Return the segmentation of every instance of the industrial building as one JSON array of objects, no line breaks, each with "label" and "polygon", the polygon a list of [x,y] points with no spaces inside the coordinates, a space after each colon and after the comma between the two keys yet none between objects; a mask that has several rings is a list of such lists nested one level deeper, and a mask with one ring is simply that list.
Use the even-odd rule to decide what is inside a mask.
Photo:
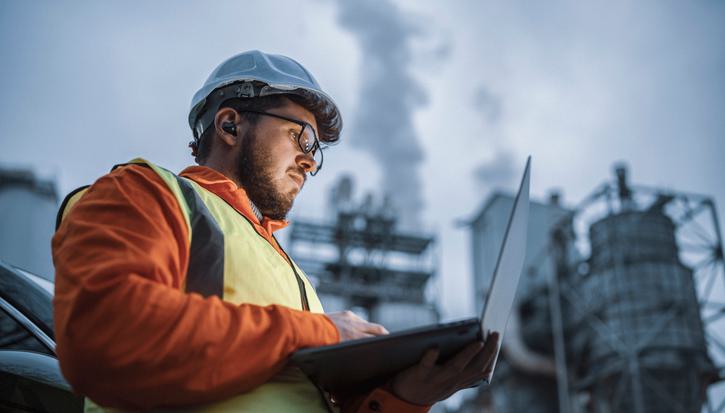
[{"label": "industrial building", "polygon": [[51,238],[55,230],[55,218],[58,206],[58,196],[56,186],[54,181],[39,178],[31,170],[0,168],[0,236],[0,259],[39,275],[51,281],[55,278],[51,255]]},{"label": "industrial building", "polygon": [[[462,402],[459,412],[529,413],[684,412],[725,412],[725,276],[722,239],[715,205],[710,197],[665,189],[631,185],[624,166],[617,167],[613,178],[598,187],[576,207],[566,207],[556,192],[545,202],[531,202],[527,251],[515,312],[510,317],[501,356],[491,385],[478,387],[474,396]],[[438,322],[439,313],[434,301],[437,267],[436,238],[430,234],[401,231],[389,197],[354,197],[352,179],[342,176],[330,193],[328,221],[298,219],[289,227],[289,252],[311,279],[327,311],[350,309],[395,331]],[[0,169],[0,259],[53,280],[50,248],[58,199],[55,184],[28,171]],[[495,192],[469,221],[476,308],[480,312],[513,201],[513,194]]]},{"label": "industrial building", "polygon": [[[722,242],[715,205],[710,197],[629,184],[626,167],[619,165],[612,181],[604,183],[574,209],[562,208],[556,195],[549,204],[531,203],[528,250],[516,306],[505,335],[502,357],[491,386],[479,388],[475,396],[463,402],[460,412],[539,412],[543,413],[616,412],[725,412],[723,324],[725,290]],[[496,261],[494,255],[503,237],[503,227],[514,197],[496,192],[470,222],[476,303],[480,307]]]},{"label": "industrial building", "polygon": [[371,321],[384,324],[391,332],[433,323],[439,319],[438,309],[429,298],[436,270],[435,255],[435,238],[429,235],[403,232],[398,228],[396,214],[389,198],[383,197],[377,203],[371,194],[360,200],[355,200],[353,193],[353,180],[343,175],[330,193],[329,211],[330,221],[316,222],[298,218],[292,225],[289,241],[290,254],[311,279],[327,312],[351,309]]}]

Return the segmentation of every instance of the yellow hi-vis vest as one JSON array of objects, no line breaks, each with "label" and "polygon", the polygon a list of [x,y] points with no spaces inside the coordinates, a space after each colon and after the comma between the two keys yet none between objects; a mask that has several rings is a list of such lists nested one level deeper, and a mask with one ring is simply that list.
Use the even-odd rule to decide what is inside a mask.
[{"label": "yellow hi-vis vest", "polygon": [[[188,225],[190,240],[190,258],[185,287],[186,291],[199,293],[205,296],[216,295],[233,304],[249,303],[263,306],[277,304],[300,310],[322,313],[323,308],[313,288],[300,268],[290,258],[291,266],[267,240],[257,233],[251,222],[221,198],[191,180],[176,175],[143,159],[138,158],[129,162],[150,167],[162,178],[176,198]],[[167,410],[175,412],[230,412],[277,413],[290,412],[319,413],[328,411],[327,405],[320,392],[298,368],[288,367],[264,384],[251,391],[223,401],[186,409]],[[68,196],[61,207],[58,219],[59,223],[85,191],[81,190]],[[86,398],[86,411],[105,411]]]}]

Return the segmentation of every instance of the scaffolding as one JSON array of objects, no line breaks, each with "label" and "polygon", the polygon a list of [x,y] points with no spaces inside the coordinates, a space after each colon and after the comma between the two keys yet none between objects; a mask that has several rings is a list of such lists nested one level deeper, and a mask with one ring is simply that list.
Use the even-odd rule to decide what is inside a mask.
[{"label": "scaffolding", "polygon": [[[560,375],[559,386],[568,390],[560,393],[560,412],[585,411],[594,412],[627,411],[636,413],[655,412],[699,412],[703,407],[712,412],[723,411],[725,404],[714,406],[712,397],[708,397],[708,388],[717,386],[721,379],[721,367],[725,359],[721,338],[715,333],[722,330],[721,316],[725,307],[712,299],[715,288],[724,295],[722,241],[714,202],[709,197],[642,186],[629,186],[625,167],[617,166],[615,181],[603,184],[577,208],[573,217],[574,232],[558,226],[552,235],[552,250],[557,259],[557,275],[551,282],[557,289],[551,310],[561,307],[562,321],[553,336],[566,344],[566,358],[556,357],[564,370]],[[565,250],[573,245],[588,259],[578,261],[564,260]]]},{"label": "scaffolding", "polygon": [[[537,411],[570,413],[589,412],[725,412],[725,388],[723,379],[725,360],[724,332],[725,328],[725,272],[723,268],[723,249],[717,212],[713,200],[706,196],[650,187],[628,185],[626,168],[620,165],[615,170],[615,179],[600,186],[568,215],[552,225],[549,243],[536,254],[540,258],[527,271],[554,262],[548,283],[521,298],[517,312],[525,345],[554,359],[556,366],[556,399],[538,397]],[[532,376],[510,366],[508,379],[480,392],[475,403],[489,405],[495,412],[513,412],[523,399],[541,392],[536,388],[552,383],[548,378]],[[512,382],[521,384],[515,392],[511,387]],[[509,402],[496,403],[503,398]]]},{"label": "scaffolding", "polygon": [[332,219],[325,222],[297,219],[291,228],[290,243],[290,253],[309,276],[328,311],[332,311],[352,308],[371,321],[382,323],[392,331],[432,323],[438,320],[438,309],[428,298],[427,291],[435,274],[435,237],[403,232],[397,226],[396,214],[388,197],[384,198],[380,205],[376,205],[371,194],[358,204],[352,199],[352,180],[343,176],[331,192],[330,213]]}]

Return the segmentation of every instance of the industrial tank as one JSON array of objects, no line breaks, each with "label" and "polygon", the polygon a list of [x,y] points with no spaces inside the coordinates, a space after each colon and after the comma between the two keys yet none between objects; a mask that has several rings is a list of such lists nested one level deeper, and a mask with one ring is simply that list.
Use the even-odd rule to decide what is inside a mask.
[{"label": "industrial tank", "polygon": [[51,238],[54,232],[55,219],[58,203],[55,181],[39,179],[32,171],[19,169],[8,169],[0,167],[0,237],[0,259],[39,275],[50,281],[54,280],[54,270],[51,258]]},{"label": "industrial tank", "polygon": [[591,251],[589,275],[581,283],[576,307],[582,312],[574,318],[590,320],[573,334],[571,349],[578,353],[579,369],[587,372],[581,383],[590,388],[589,411],[600,412],[618,411],[637,412],[699,412],[703,401],[705,389],[715,371],[708,354],[691,270],[680,262],[675,237],[675,227],[671,219],[659,210],[625,210],[596,221],[589,229]]}]

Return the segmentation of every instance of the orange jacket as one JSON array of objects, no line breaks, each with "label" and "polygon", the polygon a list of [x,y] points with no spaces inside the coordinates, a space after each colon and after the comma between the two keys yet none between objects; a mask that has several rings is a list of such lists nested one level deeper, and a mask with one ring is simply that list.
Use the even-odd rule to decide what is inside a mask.
[{"label": "orange jacket", "polygon": [[[301,311],[278,305],[262,306],[248,304],[234,305],[214,297],[207,298],[182,291],[189,260],[189,238],[185,220],[174,196],[158,175],[149,168],[130,165],[118,168],[93,184],[64,220],[52,240],[53,257],[56,270],[54,316],[58,355],[62,372],[76,391],[105,406],[134,409],[147,409],[160,406],[185,406],[220,400],[252,389],[265,382],[283,368],[289,355],[299,348],[339,343],[339,332],[326,315]],[[255,229],[283,255],[271,233],[288,225],[285,221],[264,220],[260,223],[253,213],[245,192],[222,174],[209,168],[193,166],[180,173],[221,197],[255,224]],[[341,402],[345,412],[387,411],[404,412],[425,412],[429,408],[405,403],[381,388],[369,394]]]}]

